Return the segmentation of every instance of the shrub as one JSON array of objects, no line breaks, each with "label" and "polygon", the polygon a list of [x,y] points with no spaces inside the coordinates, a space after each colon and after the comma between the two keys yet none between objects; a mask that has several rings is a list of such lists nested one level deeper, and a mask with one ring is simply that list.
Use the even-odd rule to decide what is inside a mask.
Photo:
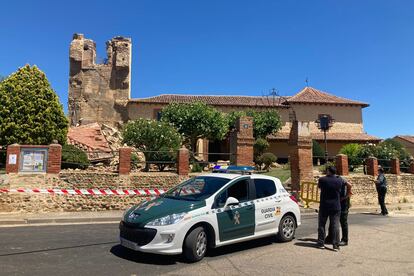
[{"label": "shrub", "polygon": [[363,164],[364,160],[360,157],[361,153],[362,146],[360,144],[352,143],[344,145],[340,150],[339,153],[344,154],[348,156],[348,163],[352,172],[355,167],[356,167]]},{"label": "shrub", "polygon": [[65,145],[63,146],[62,147],[62,158],[61,156],[62,164],[62,168],[76,168],[85,169],[89,166],[90,162],[86,153],[78,148],[72,145]]},{"label": "shrub", "polygon": [[320,170],[321,173],[325,174],[328,167],[333,166],[331,167],[335,167],[335,162],[329,161],[327,163],[321,166],[319,170]]},{"label": "shrub", "polygon": [[195,162],[192,164],[192,167],[191,172],[195,173],[196,172],[202,172],[203,168],[199,163]]},{"label": "shrub", "polygon": [[265,166],[265,170],[269,171],[270,165],[275,162],[276,162],[277,158],[273,153],[268,152],[261,154],[260,160]]}]

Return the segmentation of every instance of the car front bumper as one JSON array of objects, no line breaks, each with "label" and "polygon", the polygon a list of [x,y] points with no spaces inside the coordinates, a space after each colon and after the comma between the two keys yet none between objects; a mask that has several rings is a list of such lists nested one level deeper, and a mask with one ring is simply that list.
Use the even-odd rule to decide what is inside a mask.
[{"label": "car front bumper", "polygon": [[148,227],[140,228],[136,228],[131,225],[121,222],[119,227],[120,229],[120,244],[125,247],[135,251],[169,255],[182,254],[182,246],[185,235],[186,232],[177,224],[172,225],[147,228]]}]

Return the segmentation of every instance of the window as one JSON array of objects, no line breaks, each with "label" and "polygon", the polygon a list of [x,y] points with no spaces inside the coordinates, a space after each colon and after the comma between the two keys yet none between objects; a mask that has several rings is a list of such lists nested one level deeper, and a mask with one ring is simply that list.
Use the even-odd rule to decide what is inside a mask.
[{"label": "window", "polygon": [[182,183],[176,187],[164,194],[165,197],[171,198],[179,200],[203,200],[209,197],[216,192],[231,180],[227,178],[212,177],[204,176],[197,176],[199,177],[192,178]]},{"label": "window", "polygon": [[19,171],[22,172],[44,172],[46,171],[47,159],[47,154],[48,150],[47,149],[37,148],[23,148],[22,150],[21,148],[20,159],[20,166]]},{"label": "window", "polygon": [[248,185],[249,187],[249,181],[248,179],[244,179],[234,184],[226,190],[222,192],[218,198],[217,199],[217,206],[219,207],[223,207],[228,197],[232,197],[236,198],[239,202],[247,201],[249,198]]},{"label": "window", "polygon": [[275,194],[276,193],[276,189],[274,181],[267,179],[254,179],[255,188],[256,192],[256,198],[261,198],[270,196]]}]

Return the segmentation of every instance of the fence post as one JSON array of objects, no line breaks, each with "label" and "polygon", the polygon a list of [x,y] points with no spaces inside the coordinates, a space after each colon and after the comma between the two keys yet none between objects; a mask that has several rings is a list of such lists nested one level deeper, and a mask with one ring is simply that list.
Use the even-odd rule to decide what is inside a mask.
[{"label": "fence post", "polygon": [[48,153],[47,166],[47,173],[57,174],[60,172],[61,168],[61,162],[62,148],[61,144],[53,143],[49,145]]},{"label": "fence post", "polygon": [[119,148],[119,174],[129,174],[131,170],[131,158],[132,148],[130,147],[123,147]]},{"label": "fence post", "polygon": [[178,175],[183,175],[187,176],[189,173],[189,150],[183,146],[178,150],[177,157],[177,171]]},{"label": "fence post", "polygon": [[400,162],[398,158],[394,158],[392,159],[391,160],[391,174],[393,174],[400,175]]},{"label": "fence post", "polygon": [[349,174],[348,161],[348,156],[344,154],[338,154],[336,157],[336,166],[337,174],[340,175],[347,175]]},{"label": "fence post", "polygon": [[[6,162],[6,172],[7,174],[12,173],[18,173],[19,168],[20,150],[20,145],[18,144],[12,144],[7,147]],[[11,160],[11,164],[10,162]]]},{"label": "fence post", "polygon": [[377,176],[378,174],[378,162],[377,158],[373,157],[369,157],[371,158],[366,159],[367,170],[367,174],[373,176]]},{"label": "fence post", "polygon": [[409,173],[414,174],[414,162],[411,160],[409,167]]}]

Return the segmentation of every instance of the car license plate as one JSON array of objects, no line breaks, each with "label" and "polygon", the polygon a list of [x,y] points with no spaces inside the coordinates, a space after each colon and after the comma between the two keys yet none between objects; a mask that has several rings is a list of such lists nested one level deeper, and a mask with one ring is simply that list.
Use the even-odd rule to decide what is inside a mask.
[{"label": "car license plate", "polygon": [[120,239],[120,244],[125,247],[133,250],[137,250],[137,244],[131,241],[121,238]]}]

